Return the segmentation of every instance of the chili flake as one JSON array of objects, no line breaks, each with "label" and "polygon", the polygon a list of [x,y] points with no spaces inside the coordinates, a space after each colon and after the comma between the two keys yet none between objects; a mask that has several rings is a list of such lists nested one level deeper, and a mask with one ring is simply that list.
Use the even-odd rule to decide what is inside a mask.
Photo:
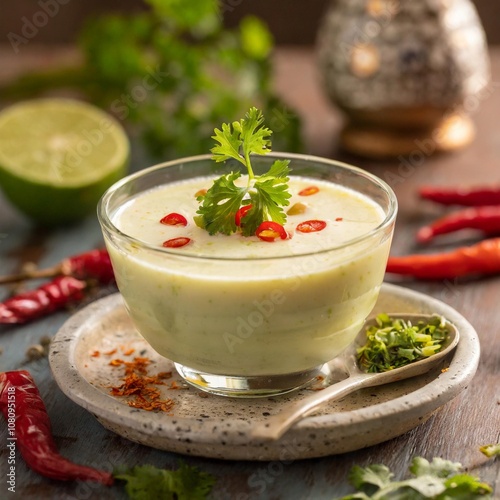
[{"label": "chili flake", "polygon": [[169,386],[169,390],[183,390],[188,388],[186,387],[180,386],[175,380],[171,382]]},{"label": "chili flake", "polygon": [[172,377],[172,372],[161,372],[156,375],[148,375],[147,370],[147,365],[151,364],[149,359],[145,357],[135,357],[134,360],[129,362],[118,359],[111,360],[110,364],[113,366],[123,366],[125,370],[123,382],[119,387],[111,387],[111,394],[114,396],[129,397],[134,397],[127,402],[129,406],[149,411],[158,411],[169,412],[175,404],[173,400],[169,399],[160,399],[161,394],[156,385],[166,385],[164,380]]}]

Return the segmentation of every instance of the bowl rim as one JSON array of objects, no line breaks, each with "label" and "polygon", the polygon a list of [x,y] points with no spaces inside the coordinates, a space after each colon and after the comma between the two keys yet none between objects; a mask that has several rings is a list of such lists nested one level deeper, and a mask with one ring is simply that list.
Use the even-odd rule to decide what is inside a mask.
[{"label": "bowl rim", "polygon": [[371,182],[384,192],[389,200],[387,213],[381,223],[366,233],[338,245],[302,253],[270,256],[254,256],[250,257],[201,255],[182,253],[177,250],[147,243],[123,232],[112,223],[107,212],[107,207],[114,193],[125,185],[145,176],[160,170],[182,164],[211,160],[212,154],[197,155],[166,161],[138,171],[122,178],[107,189],[100,199],[97,206],[97,215],[102,231],[110,237],[118,237],[132,245],[159,254],[173,256],[177,258],[207,261],[265,261],[300,258],[340,251],[349,247],[355,246],[359,243],[369,240],[393,224],[397,216],[398,206],[397,198],[391,187],[383,180],[377,176],[360,168],[347,163],[327,158],[312,155],[278,152],[272,152],[262,157],[316,162],[342,168],[363,177]]}]

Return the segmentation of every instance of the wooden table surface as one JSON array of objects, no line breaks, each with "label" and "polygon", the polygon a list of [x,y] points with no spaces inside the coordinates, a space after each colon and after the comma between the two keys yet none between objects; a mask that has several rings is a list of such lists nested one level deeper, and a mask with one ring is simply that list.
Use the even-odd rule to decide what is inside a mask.
[{"label": "wooden table surface", "polygon": [[[460,462],[469,468],[481,464],[475,471],[483,480],[495,486],[496,498],[500,498],[500,460],[488,460],[478,452],[479,445],[500,442],[500,275],[476,280],[436,282],[397,281],[402,285],[442,300],[456,309],[474,325],[480,337],[482,352],[478,372],[469,387],[420,426],[395,439],[363,450],[325,458],[287,462],[280,467],[264,462],[235,462],[186,457],[135,445],[103,428],[92,415],[68,399],[59,389],[53,379],[46,359],[25,364],[25,351],[45,335],[53,336],[71,313],[62,312],[25,326],[0,328],[0,371],[23,367],[31,371],[46,403],[56,440],[62,454],[79,462],[98,465],[106,460],[130,466],[148,463],[163,467],[176,467],[180,458],[216,476],[217,482],[211,498],[226,500],[265,499],[330,499],[352,491],[346,479],[351,466],[385,463],[401,478],[413,456],[431,457],[438,456]],[[443,213],[442,209],[417,200],[416,189],[421,184],[455,185],[500,182],[500,50],[492,50],[493,79],[474,117],[477,127],[477,138],[471,146],[454,154],[429,157],[423,152],[392,162],[373,162],[350,157],[337,151],[336,137],[340,127],[340,117],[322,95],[311,51],[291,48],[278,51],[275,63],[277,89],[304,119],[305,140],[309,152],[355,163],[387,180],[396,191],[400,205],[392,252],[397,255],[421,250],[414,243],[415,231],[419,226]],[[56,263],[64,257],[103,245],[97,220],[93,217],[74,227],[49,232],[37,230],[0,197],[0,275],[16,271],[26,262],[33,262],[42,267]],[[23,499],[60,498],[124,498],[119,486],[110,489],[49,481],[30,471],[18,456],[16,494]],[[72,57],[72,51],[30,47],[15,57],[9,48],[0,49],[0,78],[9,78],[26,68],[49,65]],[[0,476],[4,478],[7,465],[6,426],[0,425]],[[7,482],[3,479],[0,485],[0,498],[7,498]],[[264,479],[265,487],[255,487],[257,477]],[[8,289],[2,289],[0,298],[7,297]],[[445,248],[449,242],[435,247]]]}]

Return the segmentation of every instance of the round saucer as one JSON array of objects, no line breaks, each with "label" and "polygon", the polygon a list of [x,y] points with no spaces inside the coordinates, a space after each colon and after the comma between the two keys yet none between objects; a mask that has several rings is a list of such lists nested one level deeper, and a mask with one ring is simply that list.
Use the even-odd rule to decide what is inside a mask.
[{"label": "round saucer", "polygon": [[[316,386],[280,396],[250,399],[230,398],[206,394],[184,383],[175,370],[173,362],[158,355],[136,331],[128,316],[120,294],[114,294],[91,304],[70,318],[62,327],[53,340],[49,359],[54,378],[63,392],[71,399],[92,413],[108,429],[135,442],[173,452],[207,457],[240,460],[287,460],[316,457],[342,453],[373,445],[403,434],[426,420],[432,413],[455,397],[466,388],[478,368],[480,347],[476,332],[464,317],[451,307],[432,297],[394,285],[384,284],[372,314],[388,311],[406,313],[441,314],[457,326],[461,337],[457,348],[444,363],[425,375],[383,386],[358,391],[340,400],[328,403],[293,427],[277,442],[265,443],[252,441],[249,437],[252,426],[277,412],[285,404],[305,397],[321,387]],[[149,358],[149,374],[172,372],[172,376],[159,386],[160,398],[173,401],[173,407],[167,411],[154,412],[128,406],[128,397],[112,395],[110,388],[119,386],[123,381],[123,362],[131,361],[137,356]],[[333,360],[330,364],[333,381],[346,377]]]}]

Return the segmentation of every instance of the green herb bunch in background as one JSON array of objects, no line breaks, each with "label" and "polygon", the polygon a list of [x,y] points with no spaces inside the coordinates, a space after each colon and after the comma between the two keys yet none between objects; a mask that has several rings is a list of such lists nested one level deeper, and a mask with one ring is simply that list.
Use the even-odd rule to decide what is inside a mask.
[{"label": "green herb bunch in background", "polygon": [[264,111],[275,130],[279,130],[280,141],[275,141],[275,150],[300,151],[299,121],[295,115],[271,90],[270,62],[273,40],[266,26],[257,17],[246,17],[235,30],[228,30],[223,23],[221,5],[218,0],[144,0],[151,7],[142,13],[105,15],[89,22],[80,33],[79,44],[84,56],[82,65],[70,68],[61,68],[49,73],[30,73],[2,90],[2,96],[19,99],[62,87],[76,89],[88,100],[110,111],[121,120],[129,124],[142,135],[147,149],[152,156],[165,159],[207,152],[211,146],[211,133],[218,124],[236,119],[252,106],[257,106]]}]

